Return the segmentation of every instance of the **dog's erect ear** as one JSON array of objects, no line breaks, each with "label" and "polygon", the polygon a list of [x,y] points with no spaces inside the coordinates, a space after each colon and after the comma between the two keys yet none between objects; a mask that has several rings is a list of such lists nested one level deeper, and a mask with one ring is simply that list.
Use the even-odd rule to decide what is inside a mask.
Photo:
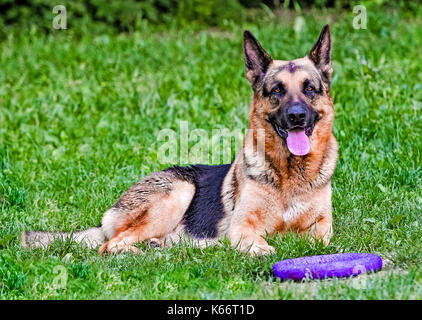
[{"label": "dog's erect ear", "polygon": [[323,81],[329,83],[331,78],[332,72],[333,71],[331,61],[331,54],[332,48],[331,41],[331,37],[329,25],[328,24],[323,27],[318,40],[313,47],[308,55],[308,56],[315,65],[318,70],[320,71]]},{"label": "dog's erect ear", "polygon": [[244,42],[243,46],[244,58],[246,70],[246,76],[251,84],[253,89],[256,90],[259,86],[272,60],[269,54],[265,52],[265,51],[250,31],[246,30],[244,33]]}]

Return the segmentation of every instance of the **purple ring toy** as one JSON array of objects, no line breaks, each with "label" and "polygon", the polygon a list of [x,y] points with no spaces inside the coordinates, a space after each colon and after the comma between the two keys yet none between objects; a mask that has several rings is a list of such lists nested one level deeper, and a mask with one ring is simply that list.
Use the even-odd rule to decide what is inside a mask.
[{"label": "purple ring toy", "polygon": [[276,276],[283,280],[301,280],[305,278],[312,279],[320,279],[336,277],[347,277],[359,275],[360,273],[375,272],[381,270],[382,266],[382,260],[378,255],[367,253],[338,253],[340,254],[335,254],[312,256],[290,259],[280,261],[274,264],[273,271]]}]

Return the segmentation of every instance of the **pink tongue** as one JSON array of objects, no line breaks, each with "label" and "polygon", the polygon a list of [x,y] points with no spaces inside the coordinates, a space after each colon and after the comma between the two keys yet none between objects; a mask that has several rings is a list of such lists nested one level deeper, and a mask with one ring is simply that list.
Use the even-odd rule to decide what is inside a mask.
[{"label": "pink tongue", "polygon": [[307,154],[310,150],[310,142],[308,137],[305,133],[305,130],[294,130],[296,131],[292,131],[288,132],[288,136],[286,140],[289,151],[293,154],[297,156],[302,156]]}]

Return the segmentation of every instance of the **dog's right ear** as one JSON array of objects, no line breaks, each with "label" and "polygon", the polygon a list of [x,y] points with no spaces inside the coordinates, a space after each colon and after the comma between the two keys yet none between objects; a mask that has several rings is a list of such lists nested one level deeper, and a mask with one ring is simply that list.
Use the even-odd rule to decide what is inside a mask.
[{"label": "dog's right ear", "polygon": [[244,58],[246,70],[246,76],[251,84],[254,91],[258,88],[272,60],[270,56],[262,47],[250,31],[246,30],[244,33],[244,39],[243,48]]}]

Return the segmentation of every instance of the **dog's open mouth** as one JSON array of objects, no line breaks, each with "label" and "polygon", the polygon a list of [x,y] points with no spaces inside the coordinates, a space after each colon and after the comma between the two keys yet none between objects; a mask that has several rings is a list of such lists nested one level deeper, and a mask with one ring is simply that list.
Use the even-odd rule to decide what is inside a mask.
[{"label": "dog's open mouth", "polygon": [[287,146],[289,150],[293,155],[300,156],[304,156],[310,152],[310,142],[309,138],[313,132],[314,126],[302,127],[295,127],[291,129],[287,130],[282,129],[279,125],[273,123],[273,127],[276,132],[281,138],[285,139]]}]

